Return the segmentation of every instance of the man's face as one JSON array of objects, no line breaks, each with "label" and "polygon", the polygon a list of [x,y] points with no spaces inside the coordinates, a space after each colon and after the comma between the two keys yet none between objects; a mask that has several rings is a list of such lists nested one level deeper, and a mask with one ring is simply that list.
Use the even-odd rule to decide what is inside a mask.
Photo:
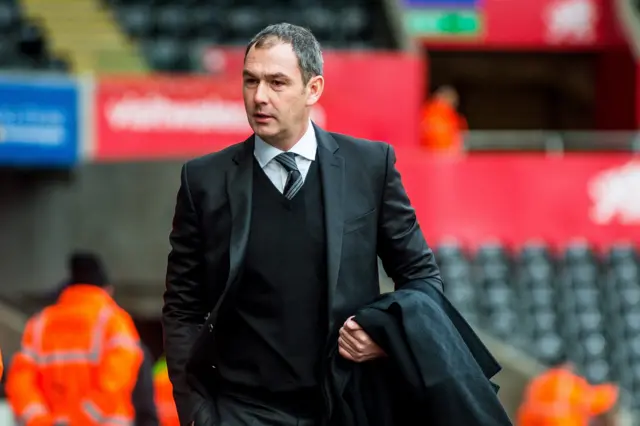
[{"label": "man's face", "polygon": [[272,143],[276,143],[292,138],[296,140],[301,137],[309,119],[310,107],[317,102],[322,91],[323,82],[322,77],[318,76],[311,79],[308,83],[304,84],[302,74],[298,64],[298,60],[290,44],[275,41],[259,48],[252,47],[246,56],[243,73],[243,94],[246,111],[250,125],[254,132],[265,141]]}]

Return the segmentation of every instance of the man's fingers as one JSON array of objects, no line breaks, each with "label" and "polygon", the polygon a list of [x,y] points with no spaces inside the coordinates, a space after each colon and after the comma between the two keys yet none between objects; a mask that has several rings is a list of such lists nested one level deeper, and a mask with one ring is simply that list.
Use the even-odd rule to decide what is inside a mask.
[{"label": "man's fingers", "polygon": [[350,341],[346,337],[342,336],[340,336],[338,340],[340,346],[342,346],[347,350],[354,356],[358,354],[359,352],[358,348]]},{"label": "man's fingers", "polygon": [[362,326],[361,328],[360,325],[355,322],[354,317],[351,317],[345,322],[344,327],[352,331],[362,330]]},{"label": "man's fingers", "polygon": [[367,343],[367,337],[365,333],[365,337],[359,334],[363,332],[355,332],[342,328],[340,331],[340,335],[347,341],[352,348],[358,352],[362,352],[366,349]]},{"label": "man's fingers", "polygon": [[349,355],[349,359],[355,360],[355,359],[359,357],[359,355],[356,349],[351,346],[343,337],[339,337],[338,341],[339,345],[339,350],[341,350],[345,352]]},{"label": "man's fingers", "polygon": [[367,346],[373,341],[365,331],[361,329],[357,330],[351,330],[344,327],[340,329],[343,330],[346,335],[350,336],[352,341],[358,346],[363,346],[361,345]]},{"label": "man's fingers", "polygon": [[339,346],[339,354],[344,358],[348,360],[353,362],[357,362],[355,358],[346,350],[341,346]]},{"label": "man's fingers", "polygon": [[365,361],[370,358],[361,353],[357,352],[346,343],[344,339],[339,338],[339,347],[338,347],[340,355],[344,358],[353,362],[360,363]]}]

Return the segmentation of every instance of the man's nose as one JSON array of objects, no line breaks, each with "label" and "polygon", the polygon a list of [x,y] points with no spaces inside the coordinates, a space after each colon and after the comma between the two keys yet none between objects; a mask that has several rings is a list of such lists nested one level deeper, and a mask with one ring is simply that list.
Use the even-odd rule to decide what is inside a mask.
[{"label": "man's nose", "polygon": [[256,89],[254,96],[254,102],[257,104],[263,104],[267,103],[268,99],[268,88],[267,88],[265,83],[261,82],[262,83],[259,83]]}]

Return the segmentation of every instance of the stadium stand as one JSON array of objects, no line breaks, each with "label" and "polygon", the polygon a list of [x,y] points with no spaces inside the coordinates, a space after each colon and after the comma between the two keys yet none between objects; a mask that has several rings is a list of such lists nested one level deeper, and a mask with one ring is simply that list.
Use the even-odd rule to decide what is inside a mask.
[{"label": "stadium stand", "polygon": [[562,355],[567,356],[591,382],[598,383],[612,381],[620,384],[625,394],[633,396],[630,401],[636,410],[640,408],[640,268],[638,252],[632,245],[622,244],[612,246],[601,256],[586,242],[573,242],[556,254],[542,243],[533,242],[512,253],[498,243],[487,243],[471,254],[455,243],[449,243],[438,247],[437,254],[442,270],[447,295],[469,321],[498,338],[532,355],[543,364],[550,363]]},{"label": "stadium stand", "polygon": [[163,0],[101,0],[114,10],[114,15],[127,35],[140,43],[144,55],[150,67],[157,71],[172,72],[187,72],[201,70],[202,48],[212,45],[245,45],[252,36],[268,24],[284,21],[306,26],[311,29],[325,48],[389,48],[391,43],[383,6],[383,0],[286,0],[269,1],[263,0],[185,0],[179,3]]},{"label": "stadium stand", "polygon": [[68,62],[65,58],[54,55],[50,52],[46,34],[41,23],[35,19],[26,18],[20,4],[17,0],[0,0],[0,38],[0,70],[34,70],[58,72],[68,72]]}]

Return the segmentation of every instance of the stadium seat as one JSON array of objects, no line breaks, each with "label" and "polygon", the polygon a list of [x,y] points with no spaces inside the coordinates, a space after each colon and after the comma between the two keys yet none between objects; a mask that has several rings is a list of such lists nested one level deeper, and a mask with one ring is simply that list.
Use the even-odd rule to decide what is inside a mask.
[{"label": "stadium seat", "polygon": [[558,325],[558,317],[555,311],[552,307],[542,307],[527,313],[527,317],[522,319],[530,323],[531,332],[534,337],[550,332],[556,332]]},{"label": "stadium seat", "polygon": [[634,308],[640,307],[640,287],[637,282],[635,283],[629,282],[629,284],[636,284],[633,286],[620,286],[617,288],[612,288],[610,298],[616,298],[618,303],[617,306],[612,306],[612,310],[617,308],[617,312],[615,311],[611,312],[612,315],[618,315],[633,314]]},{"label": "stadium seat", "polygon": [[217,6],[210,4],[198,5],[191,9],[191,16],[190,21],[196,38],[210,40],[211,43],[214,44],[223,40],[225,35],[223,29],[223,25],[225,18],[224,10]]},{"label": "stadium seat", "polygon": [[38,21],[24,18],[18,2],[11,0],[0,0],[0,31],[2,35],[0,39],[0,69],[9,71],[30,70],[48,70],[65,73],[68,69],[68,63],[60,58],[52,57],[48,51],[46,35]]},{"label": "stadium seat", "polygon": [[555,306],[556,300],[556,294],[555,289],[547,285],[545,281],[541,281],[539,286],[533,286],[527,291],[523,291],[519,294],[522,301],[522,306],[527,313],[539,312],[541,309],[552,308]]},{"label": "stadium seat", "polygon": [[527,263],[534,261],[544,260],[549,261],[551,260],[551,253],[547,245],[542,242],[536,241],[530,241],[532,242],[525,243],[520,250],[518,257],[520,262]]},{"label": "stadium seat", "polygon": [[250,7],[238,7],[238,8],[230,10],[227,17],[227,29],[231,39],[245,39],[247,42],[252,36],[263,28],[263,21],[259,11]]},{"label": "stadium seat", "polygon": [[158,9],[157,20],[158,33],[171,37],[180,38],[185,38],[193,33],[193,29],[191,25],[189,10],[185,7],[180,5],[166,5]]},{"label": "stadium seat", "polygon": [[622,264],[638,264],[638,254],[633,244],[629,243],[620,243],[618,244],[614,244],[608,251],[606,257],[607,263],[611,266],[616,266]]},{"label": "stadium seat", "polygon": [[537,337],[527,349],[527,352],[531,354],[536,358],[543,363],[553,362],[564,350],[564,346],[563,341],[559,335],[554,332],[546,332],[548,333],[543,333]]},{"label": "stadium seat", "polygon": [[70,65],[68,60],[64,58],[60,57],[54,57],[50,59],[47,65],[47,70],[54,72],[66,73],[70,71]]},{"label": "stadium seat", "polygon": [[15,40],[9,37],[0,37],[0,68],[8,66],[14,63],[16,59],[18,52],[16,45]]},{"label": "stadium seat", "polygon": [[349,42],[363,39],[371,36],[370,31],[371,31],[369,17],[364,8],[357,6],[350,7],[347,7],[339,12],[340,19],[338,21],[338,30],[342,37],[342,40]]},{"label": "stadium seat", "polygon": [[621,385],[623,395],[630,394],[629,401],[640,401],[640,266],[637,249],[630,244],[617,244],[604,251],[602,262],[589,243],[577,241],[570,244],[556,253],[540,242],[531,242],[524,245],[512,255],[501,243],[493,242],[481,245],[472,255],[457,242],[448,242],[437,247],[435,251],[445,285],[445,293],[468,320],[494,336],[522,349],[543,363],[548,363],[565,353],[591,382],[598,383],[614,380]]},{"label": "stadium seat", "polygon": [[304,9],[301,13],[301,23],[312,30],[317,37],[323,40],[331,40],[334,35],[334,27],[336,20],[340,20],[340,16],[329,9],[320,7],[316,5],[315,7],[309,7]]},{"label": "stadium seat", "polygon": [[489,332],[499,338],[507,340],[516,345],[519,346],[519,342],[525,338],[525,334],[520,326],[520,322],[518,320],[518,316],[512,307],[502,306],[495,309],[484,317],[484,322],[483,324]]},{"label": "stadium seat", "polygon": [[583,365],[583,369],[585,377],[592,383],[597,384],[608,382],[610,380],[612,373],[610,365],[607,361],[601,358],[587,360]]},{"label": "stadium seat", "polygon": [[0,2],[0,30],[4,35],[13,31],[19,26],[20,22],[20,14],[17,5],[11,2]]},{"label": "stadium seat", "polygon": [[496,243],[490,243],[479,246],[475,260],[477,277],[479,281],[479,286],[486,287],[491,283],[500,282],[505,284],[511,279],[510,272],[510,261],[509,256],[504,247]]},{"label": "stadium seat", "polygon": [[40,26],[32,22],[24,22],[20,28],[18,34],[18,43],[23,53],[32,58],[41,58],[45,56],[47,52],[47,46],[44,34]]},{"label": "stadium seat", "polygon": [[458,242],[454,241],[444,243],[440,244],[434,251],[435,251],[436,258],[439,264],[446,263],[453,261],[457,261],[464,260],[465,256],[464,250]]},{"label": "stadium seat", "polygon": [[564,251],[563,255],[563,259],[564,263],[568,266],[572,266],[586,263],[589,264],[594,264],[596,261],[596,257],[594,253],[592,248],[588,242],[582,241],[576,241],[568,244]]},{"label": "stadium seat", "polygon": [[508,258],[508,254],[504,246],[500,242],[492,241],[491,242],[487,242],[480,245],[477,250],[476,259],[480,262],[493,261],[497,261],[506,262]]},{"label": "stadium seat", "polygon": [[141,4],[133,4],[131,5],[121,6],[118,10],[117,17],[124,31],[130,36],[136,38],[145,38],[153,34],[155,30],[155,24],[153,18],[153,10],[149,5]]},{"label": "stadium seat", "polygon": [[147,60],[155,70],[163,72],[175,72],[188,71],[190,68],[190,63],[188,53],[183,49],[183,45],[177,39],[169,38],[162,38],[158,39],[151,39],[143,44],[143,52]]},{"label": "stadium seat", "polygon": [[[125,33],[143,45],[143,50],[156,50],[155,44],[166,45],[165,39],[173,39],[179,43],[184,56],[193,56],[202,50],[203,41],[213,45],[245,45],[252,36],[265,26],[278,22],[289,22],[310,28],[325,48],[337,48],[366,49],[378,47],[388,48],[389,41],[384,39],[385,31],[376,31],[383,19],[376,19],[383,9],[382,0],[196,0],[184,0],[180,2],[165,0],[94,0],[113,10],[117,21]],[[149,52],[144,55],[152,67],[162,71],[183,71],[182,66],[176,67],[173,61],[158,60],[158,56],[167,59],[166,54],[153,54]],[[199,71],[201,61],[192,61],[190,71]]]}]

